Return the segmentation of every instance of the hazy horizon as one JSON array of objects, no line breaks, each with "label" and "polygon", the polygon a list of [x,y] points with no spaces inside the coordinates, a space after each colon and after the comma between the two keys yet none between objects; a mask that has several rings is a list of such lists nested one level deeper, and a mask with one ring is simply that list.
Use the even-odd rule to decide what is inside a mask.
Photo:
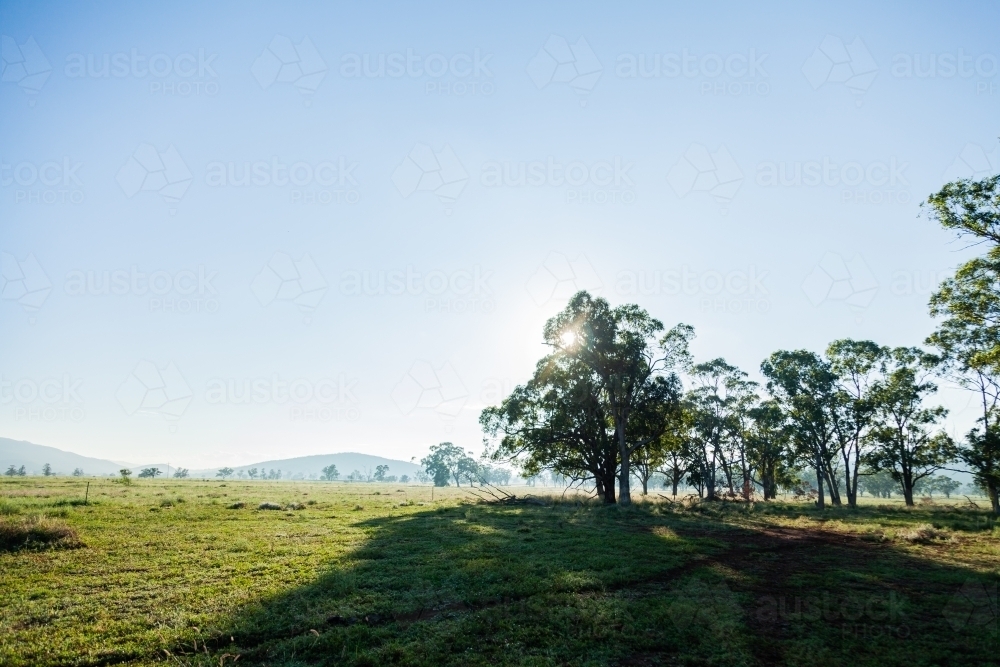
[{"label": "hazy horizon", "polygon": [[[698,332],[692,350],[699,361],[723,356],[759,380],[759,362],[779,348],[822,350],[836,338],[871,339],[883,345],[920,345],[933,328],[926,301],[939,280],[974,253],[920,214],[920,202],[950,179],[1000,172],[1000,82],[996,35],[1000,6],[973,1],[952,12],[850,3],[818,8],[778,2],[763,8],[639,3],[621,7],[568,4],[491,7],[225,4],[65,6],[43,2],[0,5],[4,74],[0,89],[0,328],[0,435],[100,458],[131,461],[181,461],[198,469],[346,450],[409,461],[442,440],[480,451],[478,414],[529,377],[544,350],[541,328],[581,288],[618,303],[638,303],[669,327],[685,321]],[[950,432],[962,434],[974,419],[967,395],[941,386]]]}]

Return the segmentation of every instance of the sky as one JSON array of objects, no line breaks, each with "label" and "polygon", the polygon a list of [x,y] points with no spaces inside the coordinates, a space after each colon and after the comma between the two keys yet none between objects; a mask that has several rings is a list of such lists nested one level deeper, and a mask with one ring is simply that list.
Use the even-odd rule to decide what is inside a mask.
[{"label": "sky", "polygon": [[[542,354],[541,327],[581,288],[618,303],[638,303],[669,327],[681,321],[695,326],[695,359],[725,358],[759,379],[759,363],[777,349],[822,349],[837,338],[870,339],[885,345],[919,345],[934,328],[926,303],[935,285],[974,252],[928,219],[919,204],[951,178],[985,176],[1000,171],[1000,5],[988,2],[806,5],[802,3],[449,3],[0,3],[3,69],[0,103],[0,435],[115,460],[206,467],[351,450],[409,461],[443,440],[480,452],[479,413],[529,377]],[[975,417],[966,395],[944,386],[936,399],[950,408],[948,429],[960,436]]]}]

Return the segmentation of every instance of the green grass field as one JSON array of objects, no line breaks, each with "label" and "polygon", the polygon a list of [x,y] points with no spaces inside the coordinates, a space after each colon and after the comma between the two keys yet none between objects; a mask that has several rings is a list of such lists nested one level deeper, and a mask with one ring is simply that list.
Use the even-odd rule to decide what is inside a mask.
[{"label": "green grass field", "polygon": [[[437,489],[432,502],[429,487],[343,483],[140,481],[127,488],[104,480],[90,482],[90,505],[83,505],[85,480],[28,478],[0,481],[0,525],[16,537],[19,526],[75,530],[52,543],[0,541],[0,665],[450,665],[982,665],[1000,662],[996,590],[1000,576],[1000,530],[987,512],[950,503],[906,509],[894,504],[824,511],[796,503],[671,505],[661,498],[626,509],[555,496],[543,504],[483,505],[462,489]],[[258,510],[260,502],[276,502],[286,510]]]}]

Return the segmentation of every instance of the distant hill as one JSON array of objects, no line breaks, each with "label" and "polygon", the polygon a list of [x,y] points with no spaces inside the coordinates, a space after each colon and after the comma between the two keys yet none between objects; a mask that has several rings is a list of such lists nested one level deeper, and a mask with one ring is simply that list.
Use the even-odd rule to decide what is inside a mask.
[{"label": "distant hill", "polygon": [[52,447],[34,444],[26,441],[18,441],[6,438],[0,438],[0,468],[4,471],[12,464],[16,467],[24,466],[28,474],[41,474],[43,465],[49,463],[56,474],[69,475],[77,468],[81,468],[85,475],[101,475],[116,474],[124,466],[113,461],[79,455]]},{"label": "distant hill", "polygon": [[[340,475],[340,479],[344,479],[355,470],[363,473],[373,473],[378,465],[389,465],[388,475],[399,476],[405,474],[412,478],[422,467],[413,463],[354,452],[307,456],[284,459],[269,460],[237,467],[232,465],[235,472],[244,471],[255,467],[263,471],[281,470],[283,480],[298,474],[308,479],[312,475],[320,475],[323,468],[332,464],[336,466]],[[214,477],[219,468],[193,470],[189,473],[193,477]]]},{"label": "distant hill", "polygon": [[[87,476],[116,475],[122,467],[130,467],[136,475],[144,467],[157,467],[166,474],[167,464],[132,464],[84,456],[47,446],[0,437],[0,474],[12,464],[16,467],[25,466],[27,474],[40,474],[45,463],[50,464],[54,472],[61,475],[69,475],[77,468],[81,468]],[[269,460],[237,467],[232,465],[235,471],[245,471],[254,467],[266,471],[281,470],[283,480],[300,475],[307,479],[312,475],[319,476],[323,468],[331,464],[336,465],[342,480],[355,470],[364,473],[373,472],[378,465],[389,465],[389,475],[408,475],[412,478],[421,467],[413,463],[359,453],[349,452]],[[199,478],[214,478],[219,468],[190,470],[189,476]],[[179,466],[175,463],[170,468],[171,473]]]}]

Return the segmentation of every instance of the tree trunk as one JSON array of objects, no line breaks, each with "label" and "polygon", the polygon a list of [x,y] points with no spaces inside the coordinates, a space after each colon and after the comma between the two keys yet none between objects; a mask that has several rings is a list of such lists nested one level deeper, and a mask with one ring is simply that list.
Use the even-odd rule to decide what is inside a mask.
[{"label": "tree trunk", "polygon": [[991,480],[987,482],[987,492],[989,496],[994,514],[1000,515],[1000,489],[995,481]]},{"label": "tree trunk", "polygon": [[630,487],[630,453],[625,440],[624,424],[619,424],[617,431],[621,461],[621,468],[619,476],[619,504],[626,506],[631,504]]},{"label": "tree trunk", "polygon": [[816,471],[818,490],[817,506],[821,510],[825,508],[824,487],[823,479],[824,473],[821,456],[817,452],[816,457]]},{"label": "tree trunk", "polygon": [[675,468],[672,475],[672,496],[675,497],[677,496],[679,480],[678,470]]}]

